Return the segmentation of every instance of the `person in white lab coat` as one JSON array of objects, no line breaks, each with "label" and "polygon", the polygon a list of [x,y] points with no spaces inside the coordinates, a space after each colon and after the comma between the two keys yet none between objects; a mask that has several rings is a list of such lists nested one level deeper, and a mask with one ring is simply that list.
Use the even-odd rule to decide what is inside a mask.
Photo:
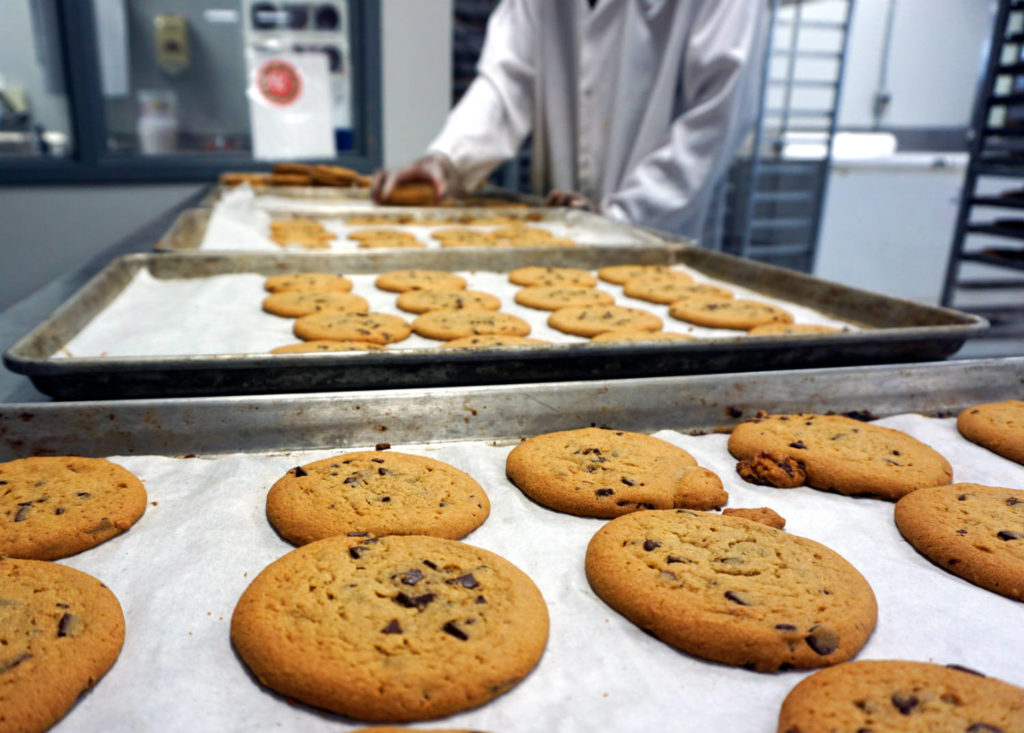
[{"label": "person in white lab coat", "polygon": [[592,208],[616,219],[692,236],[699,234],[713,188],[755,117],[767,12],[766,0],[502,0],[490,16],[477,76],[454,109],[424,158],[394,173],[379,172],[374,182],[374,199],[387,201],[398,182],[430,181],[438,197],[473,191],[498,164],[514,156],[527,135],[532,132],[531,186],[538,192],[552,192],[548,203]]}]

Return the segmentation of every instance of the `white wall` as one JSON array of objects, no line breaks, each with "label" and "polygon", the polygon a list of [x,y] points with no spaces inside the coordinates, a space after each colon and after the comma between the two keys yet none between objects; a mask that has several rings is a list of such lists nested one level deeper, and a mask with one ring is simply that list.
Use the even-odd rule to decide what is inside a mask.
[{"label": "white wall", "polygon": [[393,168],[418,158],[438,133],[451,106],[452,20],[452,0],[432,0],[428,2],[404,0],[382,0],[382,86],[383,150],[384,166]]}]

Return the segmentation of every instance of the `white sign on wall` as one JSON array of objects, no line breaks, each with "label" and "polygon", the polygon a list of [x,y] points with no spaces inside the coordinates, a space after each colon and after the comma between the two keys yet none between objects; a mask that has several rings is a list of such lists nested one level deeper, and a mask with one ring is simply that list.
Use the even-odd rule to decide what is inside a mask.
[{"label": "white sign on wall", "polygon": [[254,158],[272,160],[335,157],[335,148],[331,86],[327,58],[322,54],[254,52],[250,53],[248,95]]}]

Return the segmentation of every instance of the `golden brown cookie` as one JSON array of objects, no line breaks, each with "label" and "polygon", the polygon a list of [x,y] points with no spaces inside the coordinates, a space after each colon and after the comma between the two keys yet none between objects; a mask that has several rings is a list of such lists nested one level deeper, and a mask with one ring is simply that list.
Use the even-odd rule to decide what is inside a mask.
[{"label": "golden brown cookie", "polygon": [[623,293],[628,296],[660,304],[670,304],[684,298],[698,296],[710,296],[730,299],[733,295],[731,291],[715,285],[695,283],[676,278],[663,279],[651,278],[634,278],[625,283]]},{"label": "golden brown cookie", "polygon": [[314,165],[297,162],[278,162],[271,165],[271,170],[273,174],[292,174],[297,175],[312,176]]},{"label": "golden brown cookie", "polygon": [[920,552],[939,567],[974,584],[1018,601],[1024,601],[1024,490],[961,483],[952,485],[918,489],[902,498],[896,503],[895,520],[902,535]]},{"label": "golden brown cookie", "polygon": [[968,670],[922,662],[891,660],[863,660],[842,664],[812,674],[794,687],[782,703],[777,729],[778,733],[832,733],[836,732],[897,731],[901,733],[1019,733],[1024,730],[1024,689]]},{"label": "golden brown cookie", "polygon": [[147,496],[141,481],[125,468],[104,459],[66,456],[23,458],[0,464],[0,556],[50,560],[66,557],[91,548],[129,529],[145,512]]},{"label": "golden brown cookie", "polygon": [[412,221],[412,217],[407,215],[387,214],[389,215],[373,214],[362,214],[344,218],[346,226],[393,226],[408,223]]},{"label": "golden brown cookie", "polygon": [[695,337],[685,334],[660,331],[647,331],[635,329],[618,329],[596,334],[590,340],[595,343],[610,342],[655,341],[682,341],[691,340]]},{"label": "golden brown cookie", "polygon": [[383,202],[388,205],[405,206],[435,206],[437,199],[437,194],[432,183],[427,182],[405,182],[397,185],[388,199]]},{"label": "golden brown cookie", "polygon": [[519,336],[495,334],[483,334],[464,337],[450,340],[443,343],[439,347],[446,349],[477,349],[510,346],[550,345],[549,341]]},{"label": "golden brown cookie", "polygon": [[295,318],[318,312],[345,312],[366,313],[369,309],[369,303],[363,298],[350,292],[336,291],[287,291],[271,294],[263,300],[262,307],[264,311],[276,315]]},{"label": "golden brown cookie", "polygon": [[405,292],[410,290],[427,289],[450,290],[464,289],[467,283],[464,277],[446,271],[409,269],[393,271],[381,274],[375,280],[376,287],[389,292]]},{"label": "golden brown cookie", "polygon": [[275,293],[289,291],[310,291],[317,292],[334,291],[347,292],[351,291],[353,284],[351,280],[339,274],[311,272],[269,276],[264,284],[265,290]]},{"label": "golden brown cookie", "polygon": [[473,229],[466,227],[447,227],[436,229],[429,236],[440,241],[443,247],[471,247],[494,246],[498,242],[490,233],[479,229]]},{"label": "golden brown cookie", "polygon": [[426,457],[388,451],[370,451],[344,454],[291,469],[271,487],[267,497],[266,510],[269,521],[287,541],[300,545],[335,535],[368,536],[421,534],[458,540],[472,531],[488,517],[490,504],[484,489],[469,475],[445,463]]},{"label": "golden brown cookie", "polygon": [[510,480],[529,497],[547,507],[570,514],[607,518],[643,509],[682,507],[709,509],[723,506],[728,498],[718,477],[712,472],[700,467],[689,453],[667,442],[646,434],[593,428],[546,433],[526,440],[511,451],[506,461],[506,472]]},{"label": "golden brown cookie", "polygon": [[555,286],[594,287],[598,280],[588,271],[576,268],[558,267],[528,266],[509,271],[508,278],[511,283],[524,286],[546,285]]},{"label": "golden brown cookie", "polygon": [[231,639],[240,656],[261,683],[290,698],[359,720],[396,722],[431,719],[479,706],[515,686],[541,659],[548,633],[548,612],[538,588],[520,569],[493,553],[456,541],[424,536],[391,536],[361,540],[345,537],[328,538],[298,548],[266,567],[243,593],[231,618]]},{"label": "golden brown cookie", "polygon": [[396,302],[398,309],[418,314],[436,310],[456,310],[466,308],[496,310],[500,308],[501,302],[496,296],[481,291],[461,290],[424,289],[407,291],[400,294]]},{"label": "golden brown cookie", "polygon": [[588,337],[592,337],[607,331],[626,329],[635,330],[658,331],[663,327],[662,319],[644,310],[611,305],[601,306],[574,306],[555,310],[548,319],[548,325],[565,333]]},{"label": "golden brown cookie", "polygon": [[738,517],[759,523],[780,530],[785,527],[786,521],[783,517],[773,510],[767,507],[759,507],[757,508],[726,508],[722,510],[723,516],[733,516]]},{"label": "golden brown cookie", "polygon": [[365,239],[358,242],[358,249],[424,249],[428,247],[425,243],[414,238],[410,239],[386,238],[381,239]]},{"label": "golden brown cookie", "polygon": [[416,241],[415,236],[409,232],[398,229],[387,227],[371,227],[353,230],[347,235],[349,239],[356,241],[373,240],[380,240],[391,239]]},{"label": "golden brown cookie", "polygon": [[705,327],[738,330],[749,330],[759,325],[770,323],[789,323],[794,319],[791,313],[780,307],[758,301],[707,296],[695,296],[673,302],[669,307],[669,314],[674,318]]},{"label": "golden brown cookie", "polygon": [[841,556],[821,544],[749,520],[682,509],[638,512],[611,520],[589,542],[584,565],[591,587],[606,603],[642,629],[682,651],[706,659],[763,672],[774,672],[784,668],[806,669],[836,664],[850,659],[865,644],[877,621],[875,594],[863,576]]},{"label": "golden brown cookie", "polygon": [[308,175],[293,173],[273,173],[270,178],[270,184],[274,186],[311,186],[314,182],[312,176]]},{"label": "golden brown cookie", "polygon": [[117,597],[97,579],[85,573],[56,563],[0,557],[0,725],[0,731],[34,733],[48,730],[69,711],[81,694],[96,684],[114,664],[123,645],[125,630],[124,617]]},{"label": "golden brown cookie", "polygon": [[458,310],[446,310],[432,311],[422,314],[413,321],[412,328],[416,333],[427,338],[446,341],[474,335],[495,334],[518,336],[527,336],[530,332],[530,325],[524,320],[508,313],[477,308],[466,308]]},{"label": "golden brown cookie", "polygon": [[293,332],[297,337],[305,340],[366,341],[379,344],[394,343],[405,339],[412,333],[409,324],[398,316],[378,313],[322,312],[301,317],[294,323]]},{"label": "golden brown cookie", "polygon": [[844,494],[865,494],[895,500],[921,487],[950,484],[953,471],[945,458],[928,446],[903,432],[837,415],[791,414],[757,418],[734,427],[727,448],[737,459],[748,460],[765,450],[797,462],[806,473],[806,484],[814,488],[835,491]]},{"label": "golden brown cookie", "polygon": [[1024,464],[1024,400],[1008,400],[1007,401],[983,404],[970,407],[962,411],[958,417],[957,426],[961,434],[969,440],[1013,461]]},{"label": "golden brown cookie", "polygon": [[315,165],[311,171],[311,175],[315,183],[319,185],[338,186],[352,186],[359,175],[357,171],[346,167],[326,165]]},{"label": "golden brown cookie", "polygon": [[[598,272],[598,277],[607,282],[623,285],[630,279],[655,275],[663,276],[670,271],[668,265],[615,265],[601,268]],[[686,273],[678,273],[684,277],[680,279],[692,281]]]},{"label": "golden brown cookie", "polygon": [[311,353],[334,352],[363,351],[381,350],[386,347],[378,344],[362,341],[312,340],[273,348],[270,353],[282,354],[287,353]]},{"label": "golden brown cookie", "polygon": [[611,305],[615,299],[609,294],[591,287],[556,285],[537,285],[520,288],[516,293],[514,297],[515,302],[524,306],[537,309],[553,311],[572,306],[603,305]]},{"label": "golden brown cookie", "polygon": [[779,322],[759,325],[749,330],[748,334],[754,336],[785,335],[785,336],[802,335],[816,335],[842,332],[843,329],[828,326],[812,324],[806,324],[784,323]]}]

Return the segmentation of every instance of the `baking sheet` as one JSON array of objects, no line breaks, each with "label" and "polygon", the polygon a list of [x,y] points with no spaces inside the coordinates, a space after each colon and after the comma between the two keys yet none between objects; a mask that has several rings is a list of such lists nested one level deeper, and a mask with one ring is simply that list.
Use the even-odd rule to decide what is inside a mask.
[{"label": "baking sheet", "polygon": [[[231,613],[238,596],[261,569],[291,548],[273,532],[263,512],[266,491],[288,468],[346,450],[368,447],[338,437],[330,450],[212,455],[193,458],[127,455],[112,458],[142,477],[152,503],[141,521],[126,534],[63,562],[95,575],[112,588],[126,610],[127,640],[119,662],[56,728],[60,731],[242,730],[352,730],[361,724],[287,701],[259,686],[232,651],[228,634]],[[464,540],[503,555],[530,575],[545,595],[552,621],[548,646],[538,667],[516,688],[481,708],[410,728],[467,728],[503,733],[671,730],[685,720],[687,730],[771,733],[783,696],[809,671],[765,675],[703,661],[675,650],[644,633],[603,604],[589,589],[582,566],[586,543],[604,521],[559,514],[528,501],[504,476],[504,460],[514,441],[424,442],[450,432],[444,423],[421,425],[418,440],[391,448],[437,458],[472,474],[485,488],[493,505],[490,518]],[[879,599],[879,624],[858,659],[896,658],[960,664],[1024,686],[1024,639],[1015,623],[1021,604],[976,587],[938,569],[902,541],[892,521],[892,503],[803,489],[782,490],[745,484],[736,476],[724,435],[658,431],[656,435],[682,447],[723,478],[732,507],[770,506],[788,519],[788,532],[818,540],[839,552],[865,575]],[[953,464],[955,481],[1024,488],[1024,468],[963,440],[956,431],[954,419],[905,414],[883,418],[879,424],[904,430],[941,451]],[[837,381],[823,372],[801,382],[808,405],[828,405],[828,383]],[[687,414],[670,408],[670,389],[658,418],[662,426],[688,427]],[[191,402],[198,442],[212,428],[199,400]],[[557,429],[571,416],[535,405],[528,409]],[[446,390],[446,405],[473,399],[473,391]],[[612,387],[610,401],[624,410],[630,391]],[[753,391],[766,388],[763,375],[748,375]],[[377,417],[384,413],[369,395],[362,404]],[[892,371],[879,369],[879,386],[888,385]],[[96,433],[107,434],[117,429],[100,423]],[[239,448],[245,448],[245,434],[234,434]],[[282,440],[295,436],[282,424]]]}]

